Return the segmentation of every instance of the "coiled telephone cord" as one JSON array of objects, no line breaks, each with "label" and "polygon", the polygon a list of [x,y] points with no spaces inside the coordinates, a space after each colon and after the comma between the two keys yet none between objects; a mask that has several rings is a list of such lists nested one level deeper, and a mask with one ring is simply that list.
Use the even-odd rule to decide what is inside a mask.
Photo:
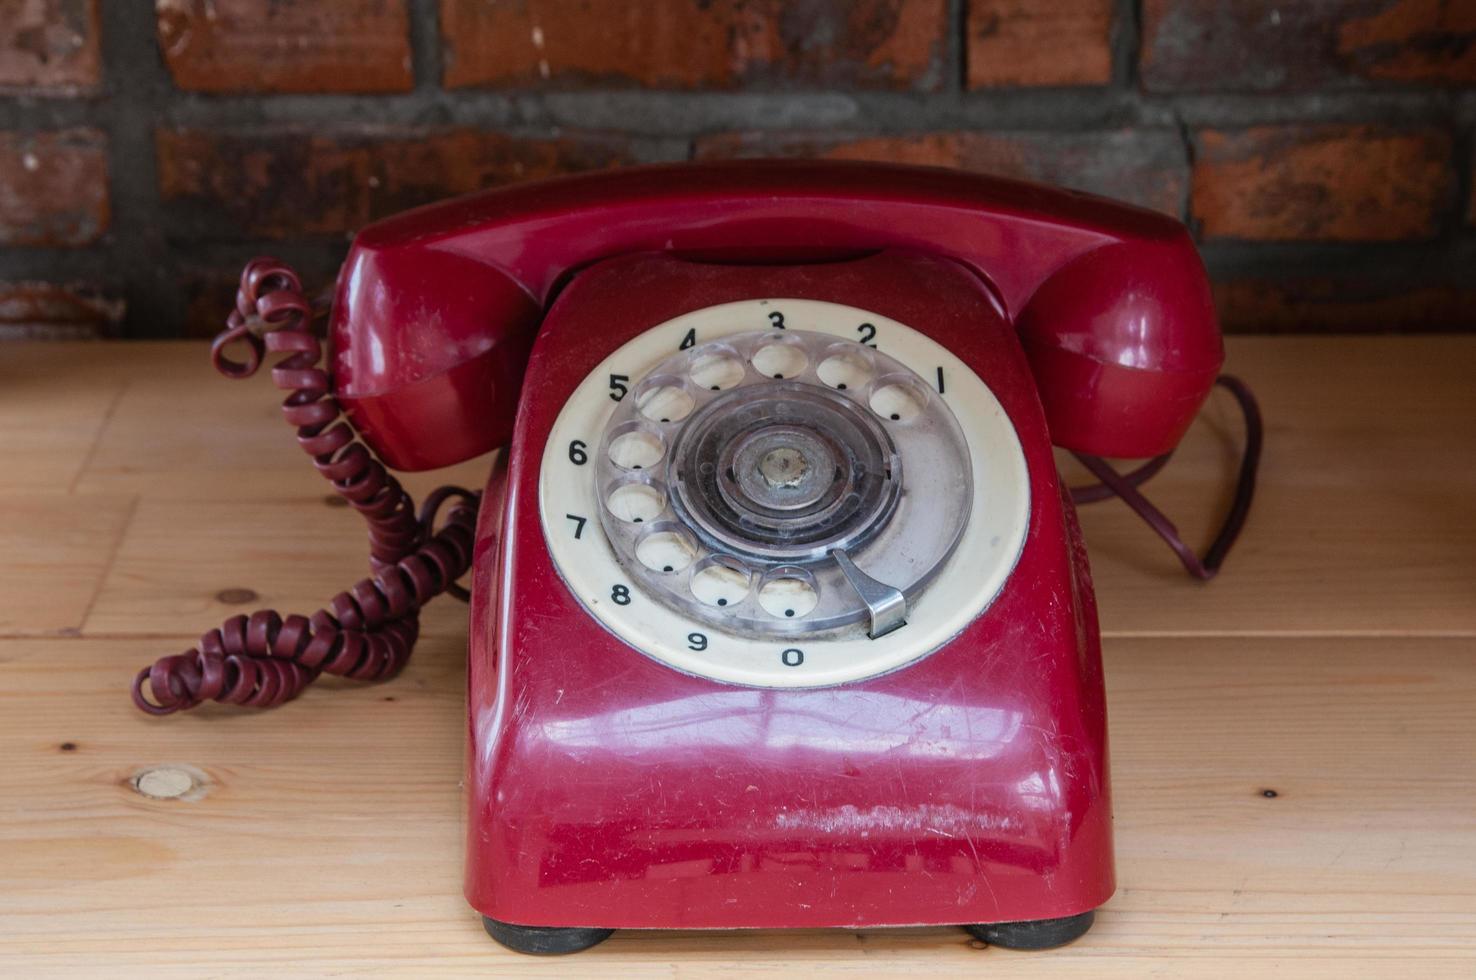
[{"label": "coiled telephone cord", "polygon": [[[419,609],[442,591],[467,599],[467,593],[455,583],[470,567],[479,495],[460,487],[441,487],[428,496],[417,514],[411,496],[358,439],[329,390],[329,375],[320,365],[323,345],[311,330],[315,312],[293,270],[274,259],[260,257],[247,265],[225,330],[212,342],[212,363],[223,375],[237,380],[255,375],[266,353],[285,354],[271,369],[272,382],[289,393],[282,404],[284,418],[297,430],[298,443],[319,471],[368,524],[371,574],[309,616],[263,610],[233,617],[201,636],[196,648],[161,659],[135,675],[132,698],[140,709],[156,716],[186,710],[209,700],[262,708],[274,707],[296,696],[323,673],[376,682],[395,676],[407,662],[419,633]],[[242,343],[247,356],[240,362],[228,358],[227,349]],[[438,512],[450,501],[443,524],[437,529]]]}]

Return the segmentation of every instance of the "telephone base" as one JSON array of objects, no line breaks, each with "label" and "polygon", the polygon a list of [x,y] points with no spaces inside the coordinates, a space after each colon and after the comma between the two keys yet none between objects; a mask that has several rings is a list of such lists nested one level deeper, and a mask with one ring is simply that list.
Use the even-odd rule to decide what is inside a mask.
[{"label": "telephone base", "polygon": [[974,937],[992,946],[1022,950],[1041,950],[1065,945],[1078,939],[1089,930],[1094,921],[1095,909],[1077,915],[1058,918],[999,923],[969,925],[964,928]]},{"label": "telephone base", "polygon": [[535,955],[563,955],[582,951],[601,943],[613,933],[614,929],[578,927],[546,927],[517,925],[482,916],[485,932],[500,944],[516,952]]}]

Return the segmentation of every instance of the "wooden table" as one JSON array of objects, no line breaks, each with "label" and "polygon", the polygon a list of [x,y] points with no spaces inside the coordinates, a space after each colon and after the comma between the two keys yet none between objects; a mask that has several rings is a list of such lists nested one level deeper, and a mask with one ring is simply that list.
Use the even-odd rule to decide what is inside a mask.
[{"label": "wooden table", "polygon": [[[407,672],[387,686],[326,682],[270,715],[216,708],[158,721],[135,712],[125,691],[133,671],[159,654],[180,651],[223,617],[259,604],[306,612],[363,573],[362,531],[352,512],[334,509],[276,413],[276,391],[264,380],[233,384],[214,377],[198,344],[38,345],[0,347],[0,975],[101,971],[182,976],[345,972],[681,976],[788,973],[1024,976],[1476,976],[1476,338],[1234,338],[1229,363],[1259,390],[1269,424],[1262,483],[1247,532],[1220,581],[1197,585],[1118,501],[1084,510],[1106,637],[1120,888],[1083,941],[1050,954],[979,950],[958,929],[623,934],[576,958],[545,962],[494,946],[460,896],[465,607],[442,600],[427,615],[425,637]],[[1171,467],[1149,487],[1193,542],[1203,542],[1227,496],[1237,433],[1229,403],[1218,395]],[[484,459],[458,468],[458,479],[480,485]]]}]

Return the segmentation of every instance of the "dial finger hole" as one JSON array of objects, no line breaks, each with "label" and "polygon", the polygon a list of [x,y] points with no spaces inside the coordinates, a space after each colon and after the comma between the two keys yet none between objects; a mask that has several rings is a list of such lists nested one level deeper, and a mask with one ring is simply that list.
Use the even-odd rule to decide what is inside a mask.
[{"label": "dial finger hole", "polygon": [[780,379],[789,379],[802,374],[808,363],[808,359],[803,349],[796,343],[781,342],[765,343],[751,356],[751,362],[757,372],[766,377]]},{"label": "dial finger hole", "polygon": [[635,403],[640,413],[650,420],[663,423],[680,421],[691,412],[696,401],[680,379],[673,376],[658,376],[645,381],[636,390]]},{"label": "dial finger hole", "polygon": [[691,537],[678,525],[670,522],[656,525],[652,530],[643,536],[636,546],[636,556],[647,568],[659,573],[674,573],[686,569],[696,557],[697,548]]},{"label": "dial finger hole", "polygon": [[711,390],[724,390],[735,386],[742,381],[744,374],[744,365],[735,352],[725,348],[719,348],[699,354],[693,360],[689,375],[692,382],[701,388]]},{"label": "dial finger hole", "polygon": [[618,485],[612,488],[606,496],[606,505],[611,514],[620,520],[632,523],[644,523],[652,521],[660,515],[665,507],[665,493],[656,485],[636,482]]},{"label": "dial finger hole", "polygon": [[628,470],[640,470],[649,469],[661,460],[665,451],[664,441],[659,433],[641,427],[637,425],[628,425],[611,440],[607,452],[610,459],[615,465]]},{"label": "dial finger hole", "polygon": [[771,615],[783,619],[793,619],[802,618],[814,609],[818,603],[818,589],[812,576],[802,568],[782,567],[769,571],[760,585],[757,597],[760,606]]},{"label": "dial finger hole", "polygon": [[847,347],[836,346],[817,367],[817,374],[823,383],[838,390],[861,390],[872,378],[871,357],[856,344]]},{"label": "dial finger hole", "polygon": [[724,607],[736,605],[747,597],[752,582],[752,574],[742,563],[728,556],[712,556],[699,563],[691,578],[690,589],[695,598],[709,606]]},{"label": "dial finger hole", "polygon": [[928,394],[915,381],[893,375],[879,380],[869,399],[869,405],[876,414],[892,421],[907,421],[916,417],[927,407]]}]

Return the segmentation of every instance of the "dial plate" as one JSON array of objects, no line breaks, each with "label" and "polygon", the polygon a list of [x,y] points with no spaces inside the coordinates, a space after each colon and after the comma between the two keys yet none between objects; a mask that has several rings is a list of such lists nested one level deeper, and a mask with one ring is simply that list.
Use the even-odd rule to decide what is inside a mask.
[{"label": "dial plate", "polygon": [[[1003,584],[1021,551],[1028,523],[1029,491],[1023,452],[1002,407],[978,377],[940,344],[901,323],[856,308],[810,300],[758,299],[701,309],[658,325],[625,344],[587,376],[561,411],[542,459],[539,508],[550,553],[563,579],[591,614],[630,645],[676,669],[726,682],[770,687],[825,686],[891,671],[935,649],[984,610]],[[837,586],[839,571],[823,583],[799,563],[792,567],[737,559],[707,532],[700,537],[673,515],[668,488],[659,478],[668,453],[687,433],[681,422],[725,412],[757,375],[789,389],[800,408],[811,395],[839,401],[816,409],[847,414],[860,405],[857,430],[882,421],[876,443],[884,455],[895,436],[903,448],[936,417],[967,447],[955,464],[954,491],[965,496],[965,522],[956,549],[928,583],[908,596],[906,625],[873,640],[862,623],[816,630],[805,619]],[[788,440],[781,428],[774,447],[757,439],[734,448],[717,439],[712,452],[749,453],[769,488],[794,489],[808,502],[809,470],[805,433]],[[878,537],[896,543],[925,537],[928,508],[906,509],[913,486],[904,480],[896,514]],[[660,579],[665,568],[692,605],[675,608]],[[866,551],[851,555],[866,570]]]}]

